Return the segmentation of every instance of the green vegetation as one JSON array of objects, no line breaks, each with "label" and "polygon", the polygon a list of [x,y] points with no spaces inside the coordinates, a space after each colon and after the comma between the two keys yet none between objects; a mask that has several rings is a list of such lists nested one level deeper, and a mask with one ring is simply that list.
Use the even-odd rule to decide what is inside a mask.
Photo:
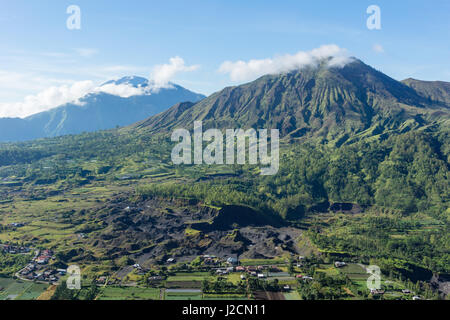
[{"label": "green vegetation", "polygon": [[100,291],[98,299],[101,300],[160,300],[160,289],[151,288],[129,287],[113,287],[109,286],[104,288],[99,289]]},{"label": "green vegetation", "polygon": [[166,290],[164,298],[166,300],[202,300],[202,294],[197,292],[179,292],[181,291],[175,292],[167,292]]},{"label": "green vegetation", "polygon": [[57,287],[51,299],[54,300],[94,300],[99,293],[99,289],[93,282],[89,285],[84,284],[80,290],[72,290],[67,288],[67,285],[63,280]]},{"label": "green vegetation", "polygon": [[[115,270],[132,262],[129,258],[109,259],[106,250],[88,246],[77,235],[84,233],[90,239],[95,239],[107,227],[100,217],[108,211],[96,217],[91,214],[117,194],[129,193],[129,200],[137,202],[149,198],[191,199],[213,208],[234,204],[250,206],[264,214],[280,217],[293,224],[310,230],[303,239],[323,252],[338,252],[367,261],[374,258],[386,272],[409,277],[421,268],[434,272],[449,272],[449,175],[450,148],[448,135],[445,131],[432,132],[418,131],[391,136],[384,140],[363,141],[338,147],[329,145],[282,145],[280,171],[276,176],[261,177],[253,166],[228,167],[233,174],[224,178],[210,178],[214,172],[207,166],[173,168],[165,157],[170,154],[171,143],[156,136],[145,145],[137,143],[137,136],[129,140],[125,148],[114,147],[117,154],[110,153],[110,160],[87,157],[71,163],[61,156],[51,161],[62,162],[46,172],[43,168],[50,159],[44,158],[30,165],[20,164],[0,167],[0,174],[9,178],[14,171],[14,179],[25,182],[23,186],[0,189],[9,198],[14,191],[13,202],[0,203],[0,241],[34,243],[58,250],[58,262],[65,264],[74,260],[84,262],[87,276],[91,277]],[[33,148],[47,148],[45,144],[56,144],[51,150],[66,150],[66,156],[79,151],[68,147],[73,145],[72,139],[85,140],[92,149],[92,156],[101,151],[99,145],[111,143],[114,133],[103,133],[90,145],[90,135],[28,143]],[[10,275],[26,263],[27,258],[0,256],[3,261],[2,273]],[[355,211],[340,208],[332,214],[334,202],[354,205]],[[201,233],[193,226],[186,228],[186,237],[197,237]],[[92,177],[84,186],[72,183],[84,175]],[[47,184],[37,184],[45,175],[57,181]],[[24,227],[12,229],[5,226],[13,222],[25,223]],[[73,175],[64,176],[57,170],[67,171],[73,165]],[[140,174],[125,180],[117,179],[132,172]],[[106,162],[111,168],[106,171],[102,169]],[[19,259],[16,265],[8,259]],[[170,175],[161,177],[162,170]],[[122,133],[115,136],[121,142]],[[152,245],[142,243],[141,248]],[[224,172],[223,167],[214,170]],[[109,138],[102,140],[102,134]],[[244,260],[242,264],[252,264]]]},{"label": "green vegetation", "polygon": [[[368,262],[369,258],[375,259],[377,264],[388,274],[395,274],[410,277],[414,274],[421,273],[417,267],[439,272],[448,272],[450,263],[450,256],[448,250],[450,246],[450,240],[448,234],[448,226],[437,220],[431,225],[419,215],[404,217],[393,214],[365,213],[364,215],[348,216],[343,215],[326,219],[322,216],[321,220],[326,220],[329,226],[321,229],[321,233],[311,231],[308,235],[315,245],[327,252],[334,252],[351,257],[359,257]],[[431,275],[423,272],[419,279],[424,279]],[[312,219],[311,224],[316,224],[318,220]]]},{"label": "green vegetation", "polygon": [[16,254],[12,254],[4,253],[1,249],[0,251],[0,276],[5,276],[13,274],[23,268],[28,263],[30,259],[29,255]]},{"label": "green vegetation", "polygon": [[23,281],[19,280],[15,280],[10,278],[4,278],[0,277],[0,300],[33,300],[40,296],[41,293],[45,291],[48,286],[49,285],[43,284]]},{"label": "green vegetation", "polygon": [[[297,281],[274,279],[267,281],[249,279],[246,283],[235,277],[219,278],[210,274],[177,273],[163,265],[168,258],[184,251],[214,249],[214,245],[230,248],[236,252],[249,252],[250,242],[238,231],[239,222],[262,222],[272,228],[289,227],[298,231],[281,254],[270,259],[242,259],[242,265],[283,265],[283,271],[313,276],[314,281],[299,281],[298,290],[286,298],[323,299],[357,299],[370,297],[364,285],[367,274],[353,265],[337,270],[332,263],[338,259],[349,263],[378,264],[385,277],[393,281],[391,298],[395,298],[399,287],[410,287],[428,297],[435,297],[427,285],[432,273],[450,273],[450,131],[447,95],[434,85],[409,81],[404,85],[357,61],[341,69],[319,68],[275,76],[267,76],[245,85],[226,89],[195,104],[178,104],[168,111],[132,127],[100,132],[0,145],[0,241],[50,249],[57,253],[51,267],[65,266],[73,262],[81,265],[83,275],[89,283],[100,276],[107,276],[118,285],[132,281],[144,286],[151,275],[164,275],[158,286],[200,286],[206,298],[216,295],[250,296],[256,291],[278,292],[283,284],[297,285]],[[204,127],[279,128],[282,134],[279,173],[273,176],[260,176],[258,165],[172,165],[170,158],[174,144],[166,133],[176,126],[190,128],[194,119],[204,119]],[[54,299],[113,299],[117,297],[130,299],[201,298],[197,292],[162,292],[155,288],[108,287],[87,286],[77,293],[58,287]],[[30,256],[0,253],[0,274],[11,276],[29,262]],[[155,248],[158,253],[151,271],[133,271],[132,265]],[[312,260],[303,267],[297,267],[289,256],[296,244]],[[159,221],[159,227],[170,225],[173,229],[155,239],[149,238]],[[214,228],[228,233],[215,239],[206,234]],[[175,232],[180,239],[167,239]],[[312,257],[312,253],[322,256],[316,261]],[[201,268],[199,261],[191,267]],[[278,243],[270,243],[272,250]]]},{"label": "green vegetation", "polygon": [[403,214],[410,214],[418,212],[425,212],[446,222],[448,218],[447,208],[450,197],[450,187],[448,166],[449,150],[447,142],[450,137],[446,134],[435,136],[428,133],[417,132],[392,137],[382,142],[363,142],[339,148],[310,146],[306,145],[289,148],[282,155],[279,174],[262,178],[251,175],[252,169],[243,167],[239,178],[230,178],[223,181],[215,181],[184,185],[168,182],[164,184],[152,184],[137,189],[138,195],[149,197],[170,197],[195,199],[216,206],[235,204],[246,204],[263,211],[275,213],[288,220],[297,220],[307,212],[312,212],[325,202],[358,204],[362,206],[374,206]]}]

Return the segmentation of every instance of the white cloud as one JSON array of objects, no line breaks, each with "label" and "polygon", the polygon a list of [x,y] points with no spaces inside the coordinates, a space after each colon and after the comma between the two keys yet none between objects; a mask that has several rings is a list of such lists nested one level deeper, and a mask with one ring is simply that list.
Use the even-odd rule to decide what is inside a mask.
[{"label": "white cloud", "polygon": [[27,95],[22,102],[12,103],[0,103],[0,117],[24,117],[36,113],[48,110],[59,105],[77,100],[91,91],[94,86],[92,81],[79,81],[70,86],[66,85],[57,87],[53,86],[46,89],[35,95]]},{"label": "white cloud", "polygon": [[82,57],[88,58],[93,56],[97,54],[98,52],[98,50],[97,49],[89,48],[78,48],[74,50],[76,51],[76,53]]},{"label": "white cloud", "polygon": [[303,67],[311,65],[317,65],[321,60],[329,58],[328,65],[331,66],[343,66],[352,60],[348,55],[347,50],[341,48],[336,45],[325,45],[307,52],[304,51],[300,51],[293,55],[288,54],[265,59],[253,59],[246,62],[241,60],[236,62],[226,61],[219,67],[219,72],[229,74],[232,81],[246,81],[255,79],[266,74],[277,74],[303,68]]},{"label": "white cloud", "polygon": [[26,96],[22,102],[12,103],[0,103],[0,117],[25,117],[30,115],[48,110],[67,103],[79,103],[81,98],[90,93],[97,93],[102,92],[126,98],[132,96],[146,94],[143,88],[137,88],[124,84],[119,85],[113,84],[109,84],[102,86],[96,86],[93,81],[88,80],[86,81],[80,81],[76,82],[71,85],[53,86],[46,89],[35,95]]},{"label": "white cloud", "polygon": [[375,44],[373,47],[373,50],[378,53],[383,53],[385,52],[383,46],[379,44]]},{"label": "white cloud", "polygon": [[[121,77],[125,74],[148,72],[149,68],[127,65],[94,66],[90,67],[80,67],[68,69],[63,69],[49,65],[40,66],[40,69],[31,70],[23,73],[0,70],[0,108],[0,117],[24,117],[51,109],[67,103],[80,103],[80,99],[90,93],[102,92],[126,98],[137,95],[150,94],[157,92],[160,88],[167,87],[170,80],[179,72],[187,72],[196,70],[198,66],[186,66],[184,60],[179,57],[172,57],[168,63],[154,67],[152,73],[154,80],[150,82],[150,86],[137,88],[126,84],[109,84],[102,86],[95,85],[101,81]],[[87,57],[97,53],[96,49],[76,49],[79,55]],[[72,79],[58,79],[57,75],[63,75]],[[55,58],[61,56],[58,52],[49,54]],[[85,78],[91,78],[95,81],[75,81]]]},{"label": "white cloud", "polygon": [[163,87],[167,86],[169,82],[177,73],[184,72],[189,72],[197,70],[199,67],[198,65],[186,66],[184,60],[177,56],[170,58],[170,64],[164,64],[155,66],[151,75],[151,77],[154,81],[155,87]]},{"label": "white cloud", "polygon": [[4,70],[0,70],[0,99],[3,100],[8,99],[7,96],[14,96],[21,97],[25,96],[24,92],[28,92],[32,91],[37,92],[41,91],[51,86],[57,86],[74,82],[63,79],[57,79],[53,77],[47,77],[43,76],[33,73],[27,72],[23,73]]},{"label": "white cloud", "polygon": [[118,85],[110,83],[112,84],[107,84],[96,88],[92,91],[97,92],[102,92],[126,98],[133,96],[146,94],[147,93],[143,88],[139,87],[139,88],[124,84],[123,84]]}]

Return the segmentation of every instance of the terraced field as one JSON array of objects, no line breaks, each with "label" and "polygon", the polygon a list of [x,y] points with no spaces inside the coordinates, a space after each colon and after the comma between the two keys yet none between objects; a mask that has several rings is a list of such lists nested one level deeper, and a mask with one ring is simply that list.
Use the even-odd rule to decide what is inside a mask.
[{"label": "terraced field", "polygon": [[165,295],[164,299],[167,300],[202,300],[202,294],[200,290],[190,289],[168,289],[165,291]]},{"label": "terraced field", "polygon": [[0,300],[34,300],[37,298],[47,289],[48,285],[44,284],[29,282],[7,278],[0,278]]},{"label": "terraced field", "polygon": [[101,293],[98,296],[97,300],[160,300],[160,289],[154,288],[125,287],[107,287],[101,289]]}]

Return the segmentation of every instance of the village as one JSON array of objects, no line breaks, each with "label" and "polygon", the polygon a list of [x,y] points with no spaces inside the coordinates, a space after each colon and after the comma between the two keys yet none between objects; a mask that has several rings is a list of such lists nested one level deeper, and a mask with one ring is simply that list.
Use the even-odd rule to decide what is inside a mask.
[{"label": "village", "polygon": [[55,260],[54,253],[52,250],[46,249],[36,249],[34,250],[28,247],[4,244],[0,244],[0,250],[10,254],[20,254],[32,256],[30,262],[22,269],[15,274],[16,277],[23,280],[40,282],[43,283],[55,284],[59,282],[60,277],[66,274],[66,269],[59,268],[55,268],[49,264]]},{"label": "village", "polygon": [[[313,275],[314,266],[320,270],[320,274],[331,274],[338,276],[349,277],[347,286],[359,294],[377,299],[401,299],[418,300],[423,299],[411,290],[403,288],[401,283],[385,280],[379,289],[371,289],[367,288],[366,280],[369,275],[363,267],[359,264],[336,261],[330,264],[313,264],[309,259],[302,256],[298,256],[291,259],[246,259],[240,260],[235,257],[218,257],[214,255],[203,255],[197,257],[189,263],[183,262],[177,262],[176,258],[167,258],[158,269],[142,267],[138,262],[130,266],[129,273],[121,279],[111,274],[96,277],[95,284],[104,287],[106,292],[113,292],[115,286],[133,292],[133,288],[146,287],[150,290],[157,290],[164,299],[218,299],[297,300],[303,299],[298,289],[324,280],[322,276],[316,279]],[[351,294],[351,289],[345,288],[341,294],[348,299],[357,298],[356,294]]]},{"label": "village", "polygon": [[[313,283],[331,281],[324,278],[331,274],[334,278],[346,276],[348,280],[341,293],[349,299],[356,298],[356,294],[378,298],[422,300],[423,299],[412,290],[387,279],[379,288],[369,289],[365,283],[368,276],[367,270],[360,264],[337,261],[326,264],[317,262],[303,256],[298,256],[287,258],[261,259],[240,259],[236,256],[219,257],[215,255],[201,255],[188,262],[176,260],[181,257],[168,257],[157,266],[143,266],[137,263],[124,267],[113,273],[104,273],[86,281],[96,285],[104,291],[103,299],[111,298],[107,294],[119,290],[132,293],[146,291],[159,293],[158,299],[206,299],[221,298],[271,300],[298,300],[302,298],[299,289]],[[55,252],[49,249],[36,249],[24,246],[0,244],[0,250],[8,254],[30,256],[30,261],[22,269],[15,273],[15,277],[21,281],[53,285],[63,285],[67,274],[67,268],[57,268]],[[338,283],[335,287],[341,287],[344,283]],[[314,275],[321,275],[317,280]]]}]

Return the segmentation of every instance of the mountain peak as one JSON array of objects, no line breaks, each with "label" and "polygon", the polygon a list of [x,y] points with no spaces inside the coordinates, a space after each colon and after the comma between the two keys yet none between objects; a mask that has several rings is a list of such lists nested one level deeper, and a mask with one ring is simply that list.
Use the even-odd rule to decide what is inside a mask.
[{"label": "mountain peak", "polygon": [[[129,76],[106,82],[100,86],[111,86],[102,88],[98,91],[89,93],[75,102],[65,104],[49,110],[32,115],[24,119],[0,119],[0,142],[7,141],[19,141],[70,134],[110,129],[119,126],[125,126],[142,120],[166,110],[175,104],[186,101],[197,102],[205,97],[180,86],[171,84],[170,88],[158,90],[154,87],[154,83],[142,77],[134,76]],[[136,89],[124,88],[114,88],[114,85],[127,85]],[[136,93],[127,96],[127,92]]]},{"label": "mountain peak", "polygon": [[145,88],[148,93],[156,91],[158,92],[162,89],[172,89],[176,90],[185,89],[180,86],[171,82],[169,82],[162,86],[158,84],[153,80],[138,76],[126,76],[116,80],[110,80],[102,84],[101,86],[112,84],[117,85],[127,85],[136,88]]},{"label": "mountain peak", "polygon": [[[189,128],[195,120],[202,121],[204,128],[268,128],[279,129],[281,135],[296,138],[316,137],[322,141],[332,141],[340,144],[351,140],[355,136],[379,135],[384,132],[399,130],[407,130],[432,123],[436,120],[436,111],[448,114],[445,105],[432,103],[410,87],[390,77],[359,60],[354,58],[343,66],[312,65],[298,70],[274,75],[266,75],[254,81],[237,86],[228,87],[194,104],[175,106],[136,125],[140,129],[163,132],[178,127]],[[442,101],[447,97],[449,91],[442,86],[441,92],[432,93]]]},{"label": "mountain peak", "polygon": [[147,87],[149,84],[149,80],[143,77],[137,76],[126,76],[116,80],[112,80],[105,82],[102,86],[110,84],[120,85],[124,84],[132,86],[137,88],[140,87]]}]

